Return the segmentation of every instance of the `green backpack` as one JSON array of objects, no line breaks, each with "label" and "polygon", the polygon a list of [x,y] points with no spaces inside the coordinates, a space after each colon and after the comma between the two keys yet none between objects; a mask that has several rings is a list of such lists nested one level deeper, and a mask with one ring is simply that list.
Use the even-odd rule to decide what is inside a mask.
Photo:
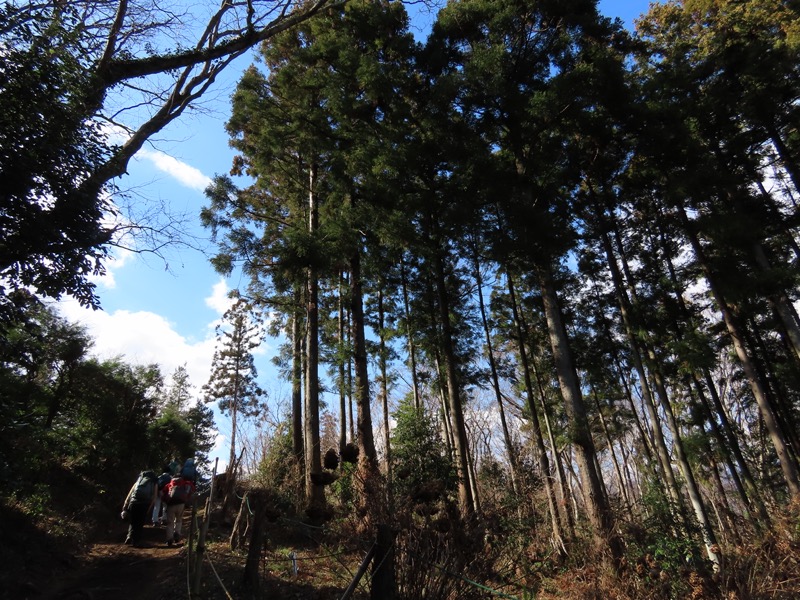
[{"label": "green backpack", "polygon": [[131,497],[131,502],[149,502],[154,498],[157,481],[157,477],[153,471],[142,471],[135,485],[134,491]]}]

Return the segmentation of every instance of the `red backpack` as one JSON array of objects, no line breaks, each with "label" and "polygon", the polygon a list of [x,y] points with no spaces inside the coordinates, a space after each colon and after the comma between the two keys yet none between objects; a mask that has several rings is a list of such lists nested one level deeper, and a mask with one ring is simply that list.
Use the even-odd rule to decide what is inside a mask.
[{"label": "red backpack", "polygon": [[167,504],[171,505],[187,503],[190,499],[193,491],[193,485],[191,481],[181,478],[173,478],[167,488]]}]

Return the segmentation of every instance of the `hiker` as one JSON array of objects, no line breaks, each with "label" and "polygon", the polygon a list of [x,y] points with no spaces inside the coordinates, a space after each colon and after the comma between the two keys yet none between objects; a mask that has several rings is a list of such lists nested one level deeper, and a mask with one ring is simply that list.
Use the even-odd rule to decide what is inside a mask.
[{"label": "hiker", "polygon": [[125,544],[141,547],[142,536],[149,509],[155,502],[157,494],[157,478],[154,472],[149,469],[141,472],[129,492],[123,505],[122,518],[129,520],[129,526]]},{"label": "hiker", "polygon": [[197,481],[197,468],[195,462],[193,458],[187,458],[181,468],[180,472],[180,476],[190,480],[190,481],[195,482]]},{"label": "hiker", "polygon": [[152,514],[152,524],[154,527],[165,524],[166,512],[166,506],[162,501],[162,494],[164,489],[171,479],[170,467],[165,465],[164,472],[157,478],[157,493]]},{"label": "hiker", "polygon": [[171,479],[162,493],[162,501],[167,505],[166,514],[167,525],[166,532],[166,540],[167,546],[171,546],[179,541],[181,537],[182,523],[182,516],[186,504],[191,501],[195,491],[195,484],[193,480],[180,475]]}]

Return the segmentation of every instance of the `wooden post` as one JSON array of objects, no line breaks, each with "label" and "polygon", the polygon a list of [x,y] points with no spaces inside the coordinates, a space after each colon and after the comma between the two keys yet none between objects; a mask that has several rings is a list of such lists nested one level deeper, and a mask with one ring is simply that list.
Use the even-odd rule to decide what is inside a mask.
[{"label": "wooden post", "polygon": [[193,547],[196,544],[194,539],[197,526],[197,518],[196,497],[193,496],[191,500],[190,522],[189,533],[187,537],[186,547],[187,551],[187,562],[189,565],[193,565],[194,552]]},{"label": "wooden post", "polygon": [[378,526],[375,555],[373,561],[371,595],[371,600],[393,600],[395,596],[394,551],[393,545],[394,535],[389,525],[382,524]]},{"label": "wooden post", "polygon": [[212,474],[211,485],[209,495],[206,504],[202,523],[200,529],[196,549],[196,558],[195,567],[190,587],[192,596],[199,595],[201,581],[202,563],[204,557],[205,547],[205,540],[209,525],[215,488],[214,485],[217,471],[218,459],[217,457]]},{"label": "wooden post", "polygon": [[357,586],[367,569],[375,554],[376,544],[373,544],[364,558],[354,578],[344,593],[340,600],[349,600],[352,596]]},{"label": "wooden post", "polygon": [[260,586],[259,573],[259,567],[264,544],[266,512],[266,495],[262,489],[250,495],[254,507],[253,511],[254,515],[246,562],[243,575],[243,585],[249,587],[250,591],[257,594]]},{"label": "wooden post", "polygon": [[[242,544],[247,528],[245,525],[245,532],[242,531],[242,520],[246,510],[248,510],[248,491],[243,496],[238,513],[233,526],[229,542],[231,550],[237,550]],[[249,523],[249,516],[244,516],[244,517]]]}]

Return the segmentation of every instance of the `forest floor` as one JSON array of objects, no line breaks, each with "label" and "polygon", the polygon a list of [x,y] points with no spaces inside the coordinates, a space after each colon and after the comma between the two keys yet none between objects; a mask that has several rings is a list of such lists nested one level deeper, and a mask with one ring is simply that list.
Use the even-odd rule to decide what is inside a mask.
[{"label": "forest floor", "polygon": [[[365,542],[343,530],[315,528],[284,516],[268,524],[258,575],[260,589],[256,593],[243,584],[246,553],[241,549],[231,550],[231,525],[213,515],[206,543],[199,594],[189,595],[188,576],[189,549],[186,545],[166,546],[164,527],[145,527],[143,548],[124,545],[127,524],[108,508],[84,502],[89,496],[70,496],[70,503],[51,515],[34,520],[14,502],[0,502],[0,600],[200,600],[252,600],[256,598],[278,598],[282,600],[340,600],[365,554]],[[800,597],[800,551],[798,509],[792,507],[789,520],[778,528],[793,534],[771,535],[729,554],[724,580],[707,587],[708,581],[695,581],[688,575],[680,587],[660,585],[661,573],[649,579],[630,571],[622,580],[603,579],[602,572],[589,566],[558,569],[544,574],[535,586],[537,599],[624,600],[664,598],[690,598],[697,600],[794,600]],[[368,581],[363,581],[352,600],[368,599]],[[185,512],[184,535],[190,531],[189,511]],[[532,597],[521,591],[517,597]]]},{"label": "forest floor", "polygon": [[[260,579],[262,588],[256,594],[242,585],[245,552],[230,550],[230,526],[212,524],[208,534],[206,555],[210,560],[203,562],[200,594],[189,595],[187,564],[189,551],[185,544],[166,546],[164,527],[145,526],[142,547],[124,545],[127,526],[119,517],[102,510],[94,510],[94,526],[76,535],[74,529],[80,522],[73,523],[70,537],[51,535],[58,526],[56,521],[34,524],[0,510],[0,563],[6,573],[0,573],[0,600],[174,600],[182,598],[202,598],[206,600],[240,600],[256,598],[279,598],[289,600],[333,600],[341,597],[361,559],[359,552],[339,552],[335,560],[318,560],[329,552],[295,528],[273,525]],[[296,572],[289,556],[289,551],[304,556]],[[183,534],[189,533],[190,519],[188,510],[184,517]],[[353,596],[354,600],[365,599],[367,595],[362,589]]]},{"label": "forest floor", "polygon": [[185,545],[167,547],[165,540],[165,527],[145,527],[142,547],[135,548],[122,543],[125,538],[127,525],[120,521],[89,542],[84,555],[77,557],[74,565],[60,574],[55,582],[50,583],[38,597],[44,600],[118,600],[124,598],[128,600],[158,600],[176,597],[175,588],[186,589],[185,576]]}]

